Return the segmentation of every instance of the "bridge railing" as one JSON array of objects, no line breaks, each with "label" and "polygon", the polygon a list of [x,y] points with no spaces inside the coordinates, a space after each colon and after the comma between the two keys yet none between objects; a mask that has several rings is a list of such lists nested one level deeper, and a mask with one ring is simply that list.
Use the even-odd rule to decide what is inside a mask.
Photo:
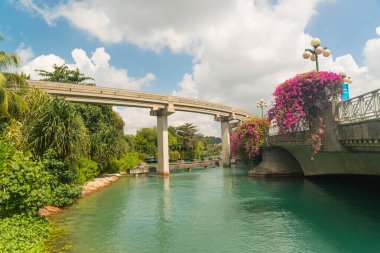
[{"label": "bridge railing", "polygon": [[338,120],[339,124],[346,124],[358,122],[367,120],[376,119],[380,119],[380,89],[375,90],[339,103],[337,104]]},{"label": "bridge railing", "polygon": [[271,144],[283,142],[292,143],[302,143],[306,142],[307,135],[309,128],[307,124],[298,123],[292,130],[289,130],[284,132],[280,132],[278,127],[275,122],[272,122],[271,125],[268,130],[267,142],[268,144],[273,143]]}]

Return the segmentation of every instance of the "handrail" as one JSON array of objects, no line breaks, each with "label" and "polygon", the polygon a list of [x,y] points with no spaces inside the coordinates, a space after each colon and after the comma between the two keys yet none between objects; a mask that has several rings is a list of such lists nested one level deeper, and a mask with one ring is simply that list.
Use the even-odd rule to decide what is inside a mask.
[{"label": "handrail", "polygon": [[380,89],[372,91],[350,99],[345,101],[340,102],[337,104],[338,120],[338,124],[346,124],[375,119],[380,119]]}]

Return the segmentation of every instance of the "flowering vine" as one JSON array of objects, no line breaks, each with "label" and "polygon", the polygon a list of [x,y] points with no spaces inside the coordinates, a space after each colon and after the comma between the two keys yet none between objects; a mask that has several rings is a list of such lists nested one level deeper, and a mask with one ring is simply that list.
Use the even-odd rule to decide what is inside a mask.
[{"label": "flowering vine", "polygon": [[239,155],[244,158],[254,160],[259,156],[260,152],[260,148],[265,142],[265,137],[269,124],[268,120],[265,118],[252,117],[243,121],[232,133],[230,138],[231,142],[231,155],[234,156]]},{"label": "flowering vine", "polygon": [[309,128],[308,142],[311,146],[313,151],[313,156],[320,151],[322,136],[325,132],[324,129],[323,114],[328,108],[332,100],[338,99],[342,91],[342,85],[343,81],[341,76],[335,73],[323,71],[318,72],[313,71],[299,74],[277,86],[273,94],[275,98],[275,102],[273,106],[268,112],[268,120],[277,124],[280,133],[291,131],[296,131],[298,127],[305,126]]}]

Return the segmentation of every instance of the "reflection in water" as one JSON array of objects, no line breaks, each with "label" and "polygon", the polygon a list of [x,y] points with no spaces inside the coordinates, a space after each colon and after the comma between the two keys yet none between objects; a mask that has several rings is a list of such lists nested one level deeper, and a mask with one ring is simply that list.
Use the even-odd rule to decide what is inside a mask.
[{"label": "reflection in water", "polygon": [[157,210],[159,214],[157,218],[158,219],[156,228],[156,232],[160,251],[166,252],[169,246],[170,242],[170,237],[171,232],[170,227],[170,180],[169,176],[165,176],[160,178],[162,185],[162,196],[157,199]]},{"label": "reflection in water", "polygon": [[74,245],[72,252],[242,252],[379,252],[380,243],[380,189],[377,182],[361,184],[319,179],[308,180],[304,179],[258,180],[247,177],[247,170],[214,168],[186,173],[175,173],[167,177],[124,178],[113,185],[80,201],[57,218],[59,223],[64,225],[71,232],[70,237]]}]

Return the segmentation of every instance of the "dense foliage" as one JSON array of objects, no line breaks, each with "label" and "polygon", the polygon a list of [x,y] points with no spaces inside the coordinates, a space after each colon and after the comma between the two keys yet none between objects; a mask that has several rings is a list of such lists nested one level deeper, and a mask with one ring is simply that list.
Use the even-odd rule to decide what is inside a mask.
[{"label": "dense foliage", "polygon": [[31,160],[30,157],[25,156],[20,152],[16,152],[4,139],[0,139],[0,204],[0,217],[3,217],[19,213],[26,213],[32,215],[36,214],[39,208],[49,203],[50,202],[51,190],[49,185],[51,178],[48,172],[44,170],[43,164]]},{"label": "dense foliage", "polygon": [[323,114],[329,106],[332,100],[338,99],[342,89],[342,77],[338,74],[330,72],[320,71],[321,72],[312,71],[306,73],[300,74],[286,81],[278,86],[273,94],[275,98],[275,103],[268,113],[270,121],[275,123],[278,127],[280,132],[295,131],[298,127],[303,126],[309,128],[309,142],[315,155],[320,150],[321,144],[321,140],[324,130]]},{"label": "dense foliage", "polygon": [[38,217],[32,217],[24,215],[14,215],[14,216],[2,219],[0,223],[0,252],[7,253],[41,252],[45,252],[45,247],[44,242],[49,238],[52,231],[52,226],[50,222],[44,218]]},{"label": "dense foliage", "polygon": [[253,117],[243,121],[232,133],[230,138],[231,142],[231,155],[234,156],[238,155],[244,159],[249,160],[258,160],[260,153],[260,148],[264,145],[267,129],[268,131],[269,123],[266,118],[261,118]]},{"label": "dense foliage", "polygon": [[[169,157],[170,161],[176,161],[179,159],[189,160],[202,158],[211,155],[219,155],[221,148],[221,139],[216,137],[205,137],[198,133],[198,129],[192,124],[187,123],[176,127],[170,126],[168,127]],[[132,143],[136,151],[140,153],[140,158],[151,157],[157,157],[157,130],[154,128],[143,128],[137,131],[136,135],[131,137]]]}]

